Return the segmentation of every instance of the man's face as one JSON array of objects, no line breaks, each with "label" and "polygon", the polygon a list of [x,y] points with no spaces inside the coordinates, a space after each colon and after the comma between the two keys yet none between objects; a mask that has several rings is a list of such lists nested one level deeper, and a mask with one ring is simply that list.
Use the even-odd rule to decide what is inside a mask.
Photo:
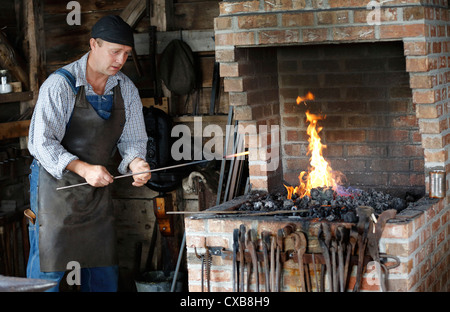
[{"label": "man's face", "polygon": [[122,68],[131,52],[132,52],[132,48],[129,46],[113,43],[102,40],[98,40],[91,38],[90,45],[91,43],[91,51],[92,61],[91,63],[93,67],[97,72],[107,75],[114,75]]}]

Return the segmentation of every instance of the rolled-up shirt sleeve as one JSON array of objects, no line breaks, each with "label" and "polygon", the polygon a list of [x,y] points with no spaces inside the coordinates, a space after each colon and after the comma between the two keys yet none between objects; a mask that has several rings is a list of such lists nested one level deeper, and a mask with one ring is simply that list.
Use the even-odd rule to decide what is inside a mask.
[{"label": "rolled-up shirt sleeve", "polygon": [[129,79],[125,78],[122,90],[122,95],[125,102],[126,120],[123,131],[117,146],[122,157],[122,161],[119,165],[118,170],[120,173],[124,174],[129,173],[128,164],[136,158],[146,159],[147,144],[148,138],[146,131],[142,110],[143,109],[141,100],[137,89]]},{"label": "rolled-up shirt sleeve", "polygon": [[51,75],[43,84],[39,91],[39,96],[34,111],[30,126],[28,147],[31,155],[44,167],[44,169],[57,179],[61,179],[67,165],[78,157],[68,152],[61,144],[61,142],[64,136],[66,127],[73,109],[75,98],[64,78],[58,75]]}]

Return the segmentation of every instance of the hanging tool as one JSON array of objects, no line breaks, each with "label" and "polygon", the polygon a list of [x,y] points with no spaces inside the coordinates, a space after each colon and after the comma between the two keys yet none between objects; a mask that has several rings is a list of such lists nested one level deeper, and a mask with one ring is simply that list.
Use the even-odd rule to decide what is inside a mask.
[{"label": "hanging tool", "polygon": [[294,240],[294,247],[297,254],[298,263],[300,279],[300,284],[303,292],[307,292],[305,280],[304,261],[303,257],[306,251],[307,243],[306,237],[305,237],[304,233],[300,232],[295,232],[291,234],[293,236]]},{"label": "hanging tool", "polygon": [[315,255],[316,254],[312,253],[312,262],[314,273],[315,278],[316,292],[319,292],[319,279],[317,270],[316,265]]},{"label": "hanging tool", "polygon": [[210,248],[206,248],[205,257],[204,259],[206,268],[206,272],[207,287],[207,291],[209,292],[211,291],[210,286],[211,271],[212,259],[209,249]]},{"label": "hanging tool", "polygon": [[205,261],[204,255],[199,255],[195,246],[194,247],[194,251],[197,258],[200,259],[201,263],[201,292],[204,292],[204,269]]},{"label": "hanging tool", "polygon": [[292,224],[288,224],[283,228],[278,230],[277,233],[276,255],[276,270],[275,291],[280,293],[281,289],[281,280],[282,270],[281,253],[283,249],[283,239],[290,234],[295,230],[295,226]]},{"label": "hanging tool", "polygon": [[270,247],[270,233],[267,231],[263,231],[261,234],[262,244],[263,254],[263,258],[265,269],[265,288],[266,292],[270,292],[270,273],[269,258],[268,251]]},{"label": "hanging tool", "polygon": [[[247,233],[247,239],[246,244],[248,249],[251,256],[253,268],[253,272],[255,279],[256,288],[256,292],[259,292],[259,280],[258,261],[256,247],[255,241],[254,240],[252,236],[252,231],[249,229]],[[251,275],[249,269],[248,273],[249,277]],[[248,287],[249,289],[250,282],[249,283]],[[249,280],[250,281],[250,277]]]},{"label": "hanging tool", "polygon": [[346,260],[345,261],[344,276],[345,280],[344,281],[344,289],[348,289],[347,288],[349,277],[349,266],[351,272],[351,265],[350,267],[351,262],[351,258],[354,254],[357,241],[357,234],[355,231],[351,230],[349,234],[349,237],[346,248],[347,248]]},{"label": "hanging tool", "polygon": [[[378,273],[381,291],[384,292],[386,291],[386,287],[385,280],[388,272],[386,267],[381,263],[380,259],[379,246],[379,242],[386,223],[389,219],[395,218],[396,214],[396,210],[392,209],[381,212],[376,222],[375,227],[373,231],[369,231],[368,235],[368,241],[367,245],[368,253],[377,264],[376,267]],[[382,277],[381,269],[385,270],[385,278]]]},{"label": "hanging tool", "polygon": [[353,291],[357,292],[360,290],[364,268],[364,260],[367,243],[367,239],[368,233],[372,231],[373,226],[373,222],[371,218],[374,211],[372,207],[366,206],[361,206],[356,208],[357,214],[359,218],[356,227],[358,235],[358,239],[357,243],[358,249],[358,260],[356,278],[356,282]]},{"label": "hanging tool", "polygon": [[326,270],[326,264],[321,264],[320,267],[320,292],[325,292],[325,288]]},{"label": "hanging tool", "polygon": [[274,237],[272,240],[271,238],[270,253],[270,288],[272,292],[275,291],[276,291],[275,281],[276,279],[275,274],[276,266],[275,262],[275,258],[276,242]]},{"label": "hanging tool", "polygon": [[275,290],[276,292],[280,292],[281,286],[280,288],[281,276],[281,260],[280,262],[281,251],[283,247],[283,231],[284,230],[280,229],[277,232],[276,251],[276,267],[275,286]]},{"label": "hanging tool", "polygon": [[310,272],[310,268],[308,263],[304,263],[305,276],[306,280],[306,291],[311,292],[312,292],[311,281]]},{"label": "hanging tool", "polygon": [[[319,244],[322,250],[322,254],[325,260],[326,272],[326,275],[328,279],[328,283],[331,290],[333,286],[332,279],[332,268],[330,258],[330,252],[329,254],[330,247],[331,235],[329,225],[326,223],[321,223],[320,226],[318,234],[318,238]],[[323,282],[324,284],[324,278],[322,278],[322,291],[324,291]],[[325,273],[322,273],[322,277],[325,274]],[[322,272],[324,272],[323,269]]]},{"label": "hanging tool", "polygon": [[348,238],[348,230],[342,226],[337,226],[336,230],[336,235],[338,254],[338,265],[339,287],[339,291],[341,292],[345,292],[345,282],[344,271],[345,267],[344,258],[344,251]]},{"label": "hanging tool", "polygon": [[244,280],[245,260],[244,254],[245,252],[245,236],[246,230],[245,225],[241,224],[239,230],[239,261],[239,270],[240,278],[239,276],[240,287],[240,291],[244,293]]},{"label": "hanging tool", "polygon": [[209,251],[209,248],[206,248],[206,250],[205,254],[199,255],[197,252],[196,247],[194,247],[195,254],[197,258],[201,260],[201,292],[204,292],[205,277],[206,277],[207,291],[210,292],[210,275],[212,259],[211,255]]},{"label": "hanging tool", "polygon": [[239,246],[239,229],[235,228],[233,232],[233,282],[233,292],[239,291],[239,272],[237,262],[237,254]]},{"label": "hanging tool", "polygon": [[335,292],[337,291],[338,287],[337,265],[336,260],[337,247],[337,243],[334,237],[332,237],[331,242],[330,250],[332,267],[332,283],[333,281],[332,287],[332,291]]}]

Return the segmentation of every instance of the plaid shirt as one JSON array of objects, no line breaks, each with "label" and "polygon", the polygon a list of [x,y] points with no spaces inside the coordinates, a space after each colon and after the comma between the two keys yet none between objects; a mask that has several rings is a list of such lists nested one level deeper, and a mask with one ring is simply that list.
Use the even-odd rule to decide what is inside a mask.
[{"label": "plaid shirt", "polygon": [[[78,157],[68,152],[61,144],[68,123],[74,107],[76,97],[66,79],[59,74],[51,74],[41,86],[30,125],[28,147],[31,154],[49,173],[57,179],[61,179],[67,165]],[[137,157],[146,159],[147,136],[142,111],[142,104],[137,89],[131,80],[120,71],[116,75],[108,77],[104,95],[112,94],[112,90],[120,80],[121,93],[124,100],[126,122],[117,146],[122,158],[118,171],[123,174],[127,173],[129,163]],[[76,87],[83,85],[85,89],[86,95],[96,95],[86,79],[86,68],[89,51],[82,58],[64,67],[76,77]]]}]

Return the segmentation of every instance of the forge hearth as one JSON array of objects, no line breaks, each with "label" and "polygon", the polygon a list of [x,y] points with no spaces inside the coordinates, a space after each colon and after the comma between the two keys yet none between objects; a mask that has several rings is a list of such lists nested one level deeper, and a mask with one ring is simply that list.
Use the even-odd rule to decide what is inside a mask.
[{"label": "forge hearth", "polygon": [[[288,214],[271,211],[237,210],[248,202],[263,201],[269,195],[253,194],[240,197],[209,209],[210,213],[205,213],[185,217],[187,255],[189,279],[189,291],[207,291],[207,283],[211,292],[222,291],[233,291],[233,251],[234,241],[233,232],[243,227],[255,238],[255,248],[259,256],[259,287],[255,283],[255,276],[251,274],[250,291],[266,291],[266,270],[263,259],[263,251],[264,235],[268,235],[271,240],[276,240],[282,231],[287,228],[294,229],[288,233],[282,234],[281,267],[280,291],[303,291],[299,274],[298,257],[293,246],[291,233],[303,233],[307,242],[304,259],[306,275],[312,283],[322,270],[326,273],[325,260],[318,239],[322,224],[327,224],[334,236],[337,228],[355,229],[357,223],[345,222],[338,220],[331,222],[325,219],[298,216],[294,211]],[[379,251],[384,259],[384,265],[390,268],[386,286],[387,291],[446,291],[448,286],[447,274],[449,257],[448,252],[447,234],[448,226],[441,226],[448,223],[448,212],[438,199],[424,198],[397,213],[395,218],[388,220],[384,228],[379,245]],[[360,291],[381,291],[380,283],[371,259],[366,254]],[[346,291],[352,291],[355,285],[357,276],[357,254],[353,254],[349,267]],[[209,280],[206,276],[206,268],[199,256],[211,255],[211,265],[209,269]],[[246,263],[251,263],[250,250],[245,249]],[[332,291],[325,277],[323,291]],[[315,292],[322,289],[314,284],[307,290]],[[312,264],[313,258],[318,267],[314,270]],[[228,211],[238,211],[239,213],[225,213]],[[248,291],[246,283],[243,291]],[[248,272],[245,268],[245,279]],[[222,211],[216,214],[212,211]]]},{"label": "forge hearth", "polygon": [[[319,221],[340,221],[353,223],[357,222],[356,209],[361,206],[371,206],[374,210],[374,214],[379,215],[385,210],[392,209],[399,212],[407,208],[408,203],[405,199],[397,198],[385,193],[373,190],[364,191],[362,190],[347,190],[345,195],[341,195],[329,188],[319,187],[311,189],[311,195],[302,197],[292,196],[292,198],[287,198],[286,194],[277,193],[261,196],[257,193],[254,199],[249,199],[244,203],[237,207],[236,211],[261,212],[271,212],[291,210],[295,213],[294,217],[305,220],[315,219]],[[414,201],[411,205],[418,205]],[[427,198],[420,201],[425,202]]]},{"label": "forge hearth", "polygon": [[[347,1],[315,0],[293,1],[237,0],[220,2],[220,15],[215,20],[216,59],[220,64],[220,73],[234,113],[233,117],[240,125],[267,126],[258,135],[267,135],[265,145],[255,148],[249,145],[248,167],[252,190],[267,194],[276,194],[283,185],[298,185],[300,172],[308,169],[309,163],[306,111],[326,116],[320,123],[322,140],[327,147],[323,153],[334,169],[343,173],[351,186],[368,192],[373,189],[397,199],[387,205],[397,211],[396,216],[387,222],[381,237],[379,251],[396,257],[399,261],[398,266],[389,270],[388,291],[449,291],[450,241],[449,168],[449,97],[450,32],[448,0]],[[201,291],[201,263],[194,251],[204,254],[210,246],[220,248],[224,256],[212,256],[210,291],[232,291],[232,261],[227,257],[233,249],[233,231],[243,225],[256,235],[258,252],[262,251],[262,232],[270,232],[273,238],[281,228],[294,224],[295,231],[308,237],[307,258],[311,262],[311,255],[321,255],[317,239],[321,224],[331,224],[333,229],[340,224],[351,227],[356,223],[342,216],[327,221],[327,210],[341,209],[342,203],[319,202],[312,205],[308,200],[307,209],[314,212],[309,216],[303,215],[298,202],[296,215],[290,214],[252,216],[244,211],[225,216],[203,214],[185,218],[188,256],[189,290]],[[281,291],[300,291],[299,268],[294,256],[283,261]],[[429,199],[430,171],[443,170],[446,174],[445,197],[438,199]],[[242,205],[250,207],[249,198],[239,198],[209,209],[238,211]],[[361,291],[376,291],[380,289],[370,270],[365,270]],[[312,92],[316,98],[298,106],[295,99]],[[357,277],[354,266],[346,289],[351,290]],[[264,291],[264,268],[259,274],[260,290]],[[354,206],[368,205],[375,209],[381,202],[363,202]],[[261,156],[261,148],[267,149],[272,157]],[[408,191],[416,201],[413,205],[405,195]],[[280,198],[284,209],[291,204]],[[249,290],[257,290],[256,285],[252,284]],[[271,127],[279,126],[279,134]]]}]

